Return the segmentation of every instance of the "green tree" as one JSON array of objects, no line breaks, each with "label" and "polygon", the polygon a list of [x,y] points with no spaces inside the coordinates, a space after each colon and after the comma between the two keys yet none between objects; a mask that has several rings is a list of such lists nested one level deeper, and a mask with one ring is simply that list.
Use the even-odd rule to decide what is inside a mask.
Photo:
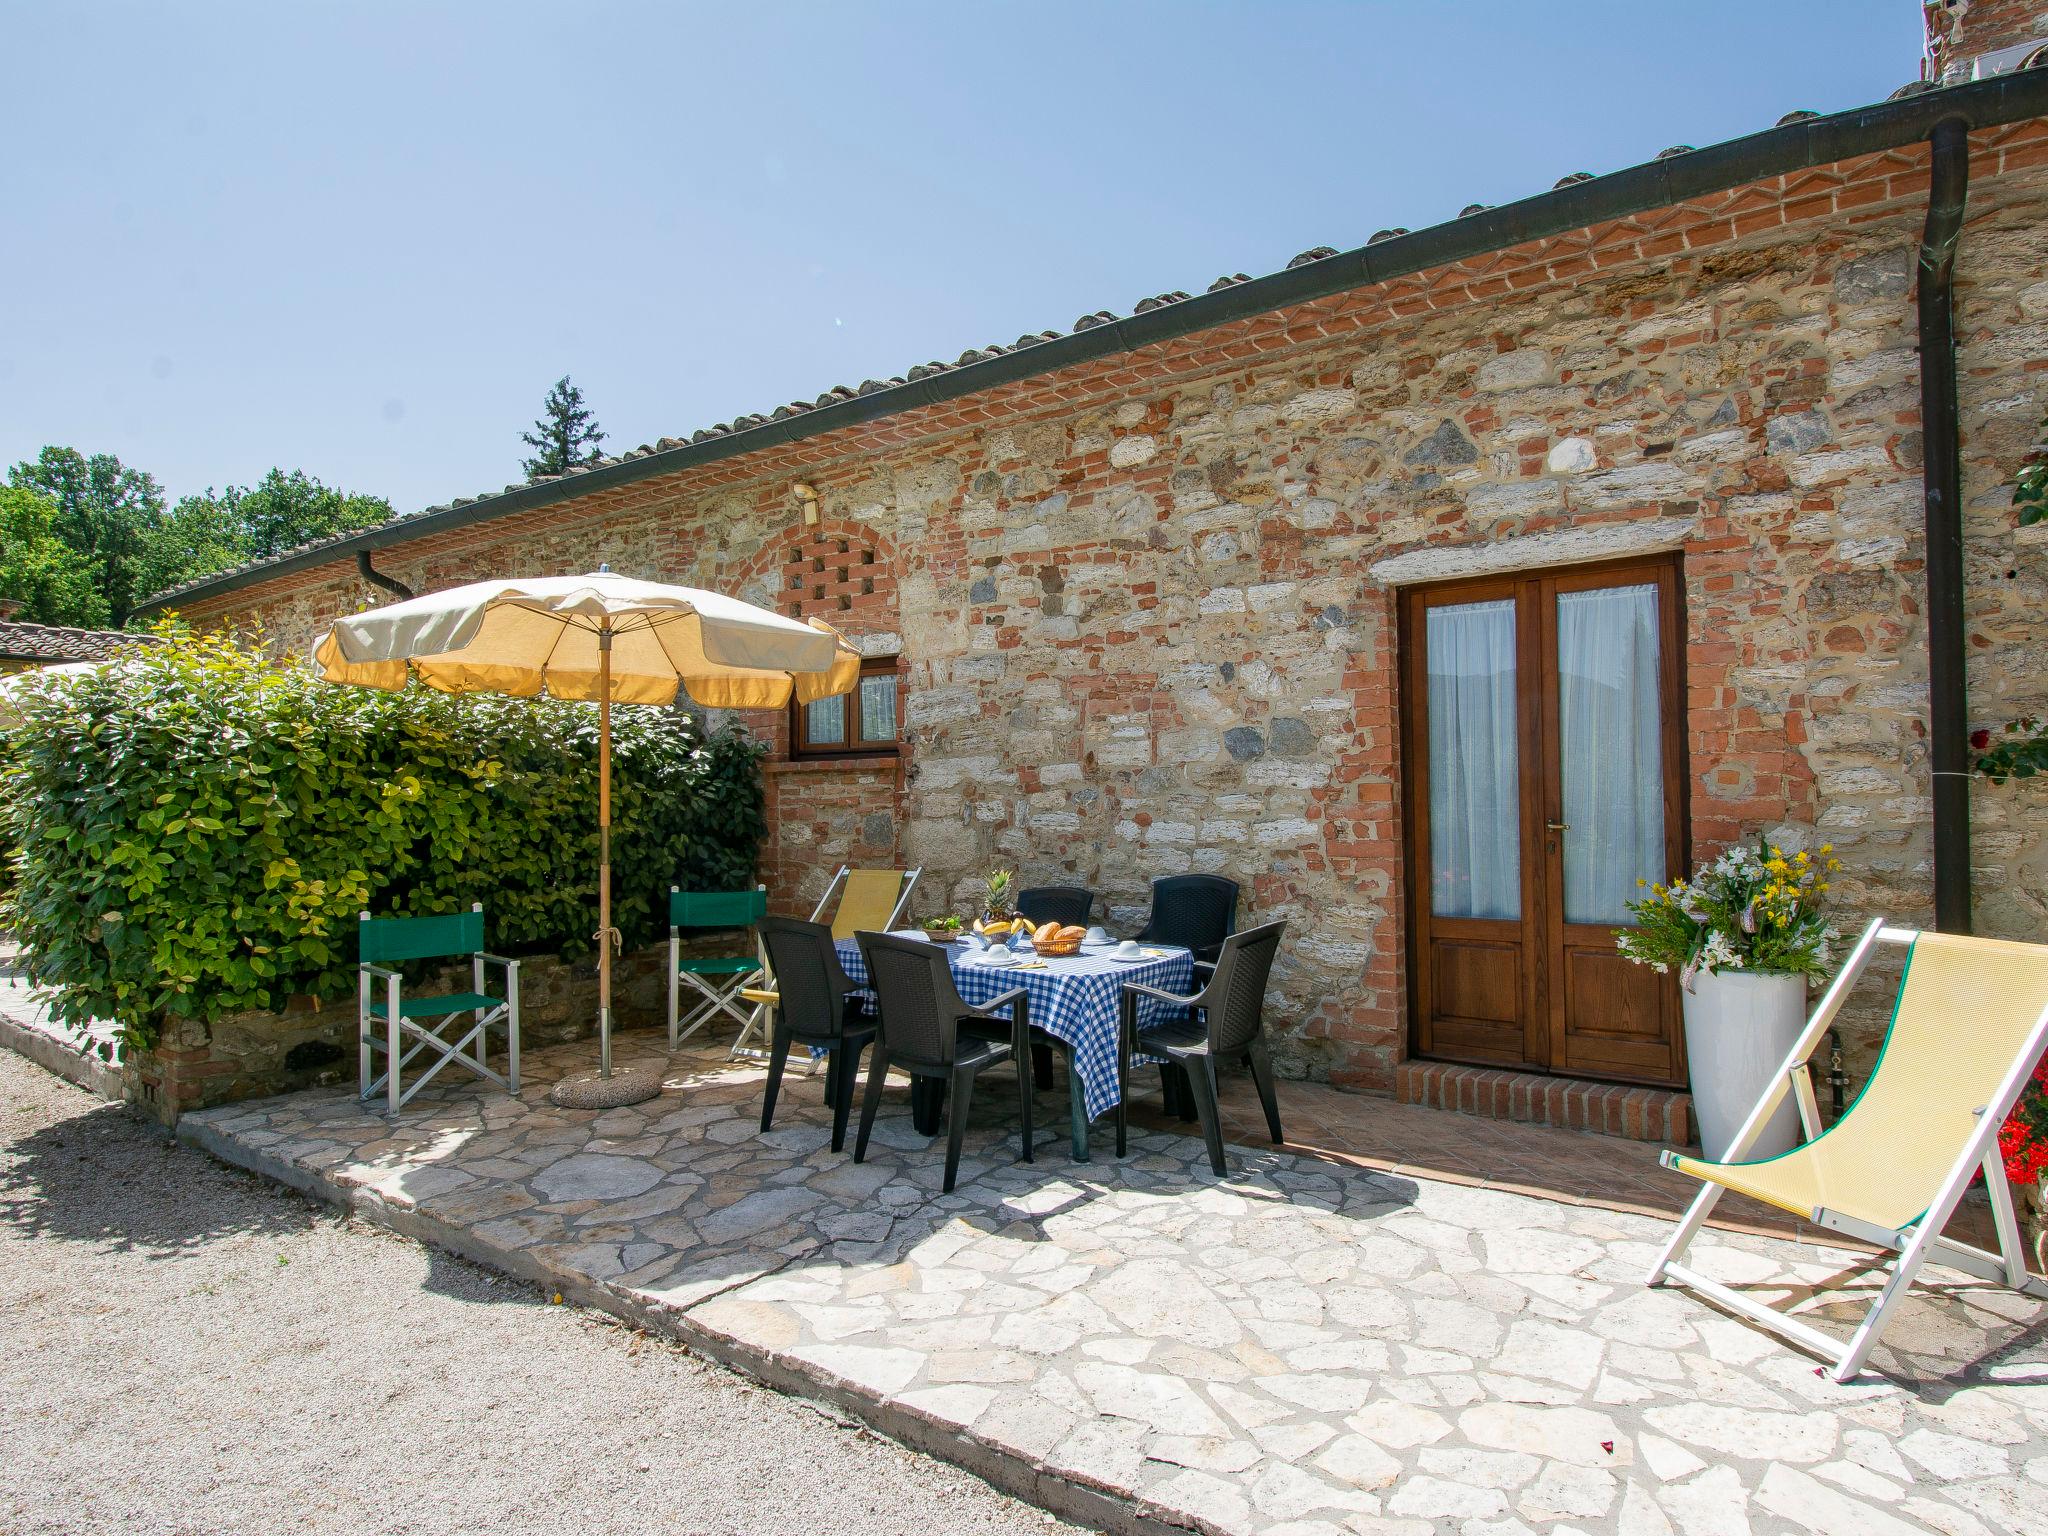
[{"label": "green tree", "polygon": [[232,513],[211,491],[181,498],[146,537],[138,559],[137,593],[151,596],[241,563],[249,557],[241,530]]},{"label": "green tree", "polygon": [[307,543],[388,522],[396,515],[390,503],[382,497],[346,493],[300,471],[285,472],[274,468],[254,487],[229,487],[221,498],[239,527],[247,558],[268,558]]},{"label": "green tree", "polygon": [[396,514],[384,498],[344,492],[302,472],[273,468],[253,487],[230,486],[182,498],[160,524],[145,548],[139,591],[151,595],[250,560],[266,559],[311,542],[387,522]]},{"label": "green tree", "polygon": [[60,510],[53,500],[30,490],[0,486],[0,596],[21,601],[25,619],[43,624],[94,627],[105,625],[110,617],[96,564],[72,549],[58,533]]},{"label": "green tree", "polygon": [[88,457],[69,447],[46,446],[36,460],[16,464],[9,474],[13,487],[37,492],[57,504],[57,535],[96,570],[113,623],[124,624],[139,597],[139,561],[146,540],[165,515],[163,490],[150,474],[125,467],[116,456],[101,454]]},{"label": "green tree", "polygon": [[522,462],[529,481],[596,461],[605,433],[599,428],[580,391],[565,374],[552,388],[544,400],[544,415],[534,422],[534,431],[521,434],[523,441],[538,452]]}]

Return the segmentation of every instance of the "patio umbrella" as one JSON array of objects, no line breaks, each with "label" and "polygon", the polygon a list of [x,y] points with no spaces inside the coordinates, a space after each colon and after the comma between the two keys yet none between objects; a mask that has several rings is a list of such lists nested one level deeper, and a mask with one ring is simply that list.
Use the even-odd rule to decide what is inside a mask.
[{"label": "patio umbrella", "polygon": [[765,709],[846,693],[857,683],[861,656],[838,632],[816,621],[802,622],[715,592],[628,579],[603,568],[587,575],[473,583],[344,618],[314,644],[313,659],[325,681],[397,691],[414,675],[426,686],[449,693],[488,692],[528,698],[542,693],[599,704],[599,1018],[601,1078],[611,1078],[611,960],[619,937],[611,922],[610,837],[610,711],[612,703],[672,704],[679,687],[704,708]]}]

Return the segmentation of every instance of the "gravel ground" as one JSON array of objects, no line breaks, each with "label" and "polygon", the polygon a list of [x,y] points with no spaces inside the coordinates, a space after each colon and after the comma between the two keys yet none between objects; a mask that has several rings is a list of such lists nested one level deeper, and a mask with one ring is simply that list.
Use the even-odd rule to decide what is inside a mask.
[{"label": "gravel ground", "polygon": [[598,1315],[552,1305],[539,1293],[220,1165],[0,1050],[0,1529],[10,1533],[449,1532],[494,1529],[563,1533],[1035,1533],[1074,1530],[970,1477]]}]

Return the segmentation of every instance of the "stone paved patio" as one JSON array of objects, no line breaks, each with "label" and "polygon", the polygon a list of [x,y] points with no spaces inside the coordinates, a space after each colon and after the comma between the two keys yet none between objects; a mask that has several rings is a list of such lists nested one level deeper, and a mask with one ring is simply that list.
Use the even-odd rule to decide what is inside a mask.
[{"label": "stone paved patio", "polygon": [[[613,1311],[662,1327],[772,1382],[833,1403],[1063,1513],[1116,1530],[1187,1526],[1210,1532],[1705,1535],[1727,1532],[2048,1533],[2048,1314],[2020,1297],[1965,1284],[1913,1300],[1875,1361],[1887,1374],[1838,1388],[1777,1341],[1682,1294],[1640,1284],[1666,1224],[1650,1217],[1236,1147],[1228,1179],[1211,1177],[1196,1138],[1151,1129],[1119,1163],[1099,1130],[1094,1163],[1069,1162],[1062,1118],[1043,1130],[1036,1164],[1016,1165],[1005,1091],[981,1094],[957,1193],[939,1195],[939,1151],[910,1130],[906,1090],[891,1093],[865,1166],[828,1151],[821,1078],[796,1080],[771,1134],[758,1133],[758,1071],[678,1056],[658,1101],[604,1113],[557,1110],[544,1097],[553,1074],[584,1062],[587,1045],[533,1053],[520,1100],[437,1083],[393,1127],[342,1092],[315,1092],[187,1116],[180,1133],[212,1151]],[[1776,1295],[1802,1295],[1856,1264],[1844,1250],[1713,1231],[1693,1251],[1709,1274]],[[626,1035],[621,1059],[658,1057],[658,1043]],[[1827,1301],[1811,1315],[1842,1324],[1850,1308]]]}]

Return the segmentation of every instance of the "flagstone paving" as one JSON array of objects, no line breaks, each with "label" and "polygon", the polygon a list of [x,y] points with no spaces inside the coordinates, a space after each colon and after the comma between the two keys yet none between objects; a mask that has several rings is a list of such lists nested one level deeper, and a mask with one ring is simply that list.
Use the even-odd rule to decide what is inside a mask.
[{"label": "flagstone paving", "polygon": [[[940,1194],[941,1151],[911,1130],[905,1088],[890,1092],[865,1165],[829,1151],[820,1075],[790,1085],[773,1132],[758,1132],[760,1073],[703,1055],[674,1058],[660,1099],[619,1111],[565,1111],[546,1103],[546,1085],[588,1047],[531,1052],[520,1099],[437,1081],[393,1124],[333,1090],[189,1115],[180,1133],[221,1155],[678,1335],[764,1379],[832,1402],[1055,1510],[1116,1530],[1187,1526],[1215,1533],[1704,1536],[1725,1532],[2048,1533],[2048,1313],[2031,1301],[1955,1278],[1908,1303],[1865,1379],[1837,1387],[1780,1342],[1681,1293],[1641,1285],[1668,1223],[1646,1216],[1234,1147],[1229,1177],[1212,1177],[1197,1138],[1159,1129],[1139,1134],[1122,1162],[1098,1132],[1093,1163],[1070,1162],[1060,1116],[1023,1166],[1002,1091],[980,1094],[956,1193]],[[1693,1250],[1703,1271],[1771,1297],[1802,1297],[1821,1324],[1844,1327],[1873,1282],[1842,1249],[1712,1231]],[[627,1035],[620,1059],[659,1060],[658,1042]],[[1849,1270],[1852,1301],[1814,1295]]]}]

